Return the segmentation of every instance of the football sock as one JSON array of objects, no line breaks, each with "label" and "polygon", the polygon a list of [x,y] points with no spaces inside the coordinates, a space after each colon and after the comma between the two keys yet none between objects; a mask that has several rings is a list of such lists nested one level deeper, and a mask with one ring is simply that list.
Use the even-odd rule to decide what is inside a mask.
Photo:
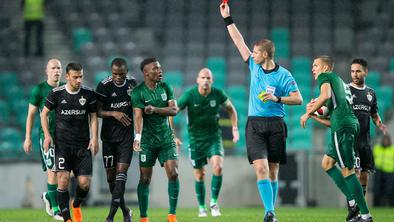
[{"label": "football sock", "polygon": [[330,176],[337,186],[346,197],[347,201],[353,200],[354,199],[344,178],[340,170],[335,166],[326,171],[326,173]]},{"label": "football sock", "polygon": [[222,175],[218,176],[214,175],[212,175],[211,188],[211,205],[217,204],[217,201],[221,187],[222,183]]},{"label": "football sock", "polygon": [[169,181],[168,183],[168,187],[169,203],[170,207],[169,212],[169,214],[176,214],[177,202],[178,202],[179,190],[179,181],[178,179],[174,181]]},{"label": "football sock", "polygon": [[138,185],[137,190],[138,199],[140,212],[140,217],[147,217],[148,204],[149,194],[149,185],[140,182]]},{"label": "football sock", "polygon": [[205,209],[205,191],[206,193],[204,181],[195,181],[195,187],[196,195],[198,202],[200,208],[204,207]]},{"label": "football sock", "polygon": [[75,198],[73,202],[73,207],[75,208],[79,208],[81,204],[86,198],[89,191],[89,187],[87,190],[84,190],[78,185],[76,189],[76,193]]},{"label": "football sock", "polygon": [[266,215],[269,211],[270,212],[274,213],[273,196],[273,193],[271,183],[269,179],[263,179],[265,180],[260,180],[257,182],[257,186],[260,194],[260,196],[265,208],[265,213]]},{"label": "football sock", "polygon": [[69,219],[71,219],[69,205],[69,194],[68,190],[62,190],[58,189],[57,192],[57,196],[60,210],[64,219],[64,221],[67,221]]},{"label": "football sock", "polygon": [[59,211],[59,206],[56,198],[57,194],[57,184],[49,184],[48,182],[47,186],[48,190],[47,194],[53,210],[54,215],[56,215],[60,210]]},{"label": "football sock", "polygon": [[273,205],[275,206],[276,201],[278,193],[278,181],[271,181],[271,183],[273,194]]},{"label": "football sock", "polygon": [[369,213],[369,209],[368,208],[364,197],[362,188],[355,174],[353,174],[345,178],[345,180],[351,192],[352,193],[357,204],[360,209],[361,214],[367,214]]},{"label": "football sock", "polygon": [[120,172],[116,174],[115,186],[113,190],[112,195],[111,205],[108,217],[107,218],[113,219],[114,215],[116,214],[117,210],[119,207],[121,202],[121,198],[124,194],[125,188],[125,184],[127,180],[127,174],[122,172]]}]

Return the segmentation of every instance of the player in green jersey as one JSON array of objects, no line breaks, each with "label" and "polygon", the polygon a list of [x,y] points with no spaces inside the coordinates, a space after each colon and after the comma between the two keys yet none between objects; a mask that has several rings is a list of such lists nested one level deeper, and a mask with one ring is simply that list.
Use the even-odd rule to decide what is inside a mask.
[{"label": "player in green jersey", "polygon": [[167,83],[162,82],[163,76],[163,72],[160,63],[154,58],[146,58],[141,63],[140,68],[144,76],[144,81],[132,90],[132,103],[134,115],[135,134],[133,149],[139,153],[140,171],[140,178],[137,190],[138,194],[141,222],[147,222],[148,218],[147,209],[148,211],[149,186],[151,179],[153,167],[157,159],[165,169],[168,179],[169,213],[167,218],[169,222],[176,222],[176,210],[179,192],[178,167],[178,155],[176,149],[173,131],[169,123],[168,116],[175,116],[178,108],[173,94],[173,90]]},{"label": "player in green jersey", "polygon": [[191,162],[194,168],[196,194],[199,205],[199,217],[207,217],[207,212],[205,202],[205,191],[204,178],[205,172],[204,167],[207,163],[207,158],[212,166],[211,199],[210,203],[211,213],[213,217],[221,216],[220,210],[217,201],[222,183],[222,171],[224,151],[222,142],[222,138],[219,123],[219,112],[222,105],[229,114],[232,125],[233,142],[239,141],[239,134],[237,124],[237,113],[233,105],[223,91],[212,86],[213,80],[212,72],[207,67],[200,70],[196,81],[198,85],[187,91],[181,96],[178,102],[178,106],[180,110],[187,108],[188,112],[188,128],[190,145],[189,149]]},{"label": "player in green jersey", "polygon": [[[61,62],[56,59],[52,59],[47,62],[46,70],[47,80],[35,86],[32,90],[29,101],[29,105],[26,123],[26,131],[24,145],[24,151],[28,154],[31,152],[32,148],[31,132],[33,127],[35,116],[38,110],[40,114],[45,104],[48,93],[55,87],[59,86],[62,70]],[[41,197],[46,205],[46,212],[56,220],[63,220],[61,213],[59,210],[58,204],[56,199],[57,187],[56,173],[54,171],[54,147],[50,147],[48,152],[45,152],[43,147],[44,135],[40,124],[39,131],[40,151],[43,171],[47,173],[47,187],[48,191],[43,193]],[[53,137],[55,129],[55,113],[52,111],[49,116],[50,131]]]},{"label": "player in green jersey", "polygon": [[[327,56],[319,56],[314,61],[312,67],[312,72],[320,88],[320,94],[315,102],[307,107],[307,111],[300,119],[301,126],[305,128],[307,120],[311,117],[321,123],[331,128],[331,143],[324,156],[322,162],[322,167],[331,178],[346,197],[350,206],[354,208],[355,214],[349,214],[346,221],[357,221],[368,222],[372,221],[372,217],[370,213],[364,197],[362,188],[355,173],[355,154],[354,150],[356,138],[359,132],[359,124],[357,119],[353,112],[351,105],[353,103],[351,93],[348,85],[344,83],[342,79],[336,74],[332,72],[334,64],[332,59]],[[314,116],[315,112],[324,105],[329,109],[330,120],[320,119]],[[357,217],[356,204],[360,208],[361,216],[360,218]],[[342,172],[334,165],[338,163],[342,170]]]}]

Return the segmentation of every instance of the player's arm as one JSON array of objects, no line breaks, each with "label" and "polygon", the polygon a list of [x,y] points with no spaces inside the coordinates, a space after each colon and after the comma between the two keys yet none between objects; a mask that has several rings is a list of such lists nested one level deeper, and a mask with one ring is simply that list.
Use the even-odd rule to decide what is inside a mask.
[{"label": "player's arm", "polygon": [[141,151],[140,145],[141,139],[142,130],[143,126],[143,109],[139,108],[133,108],[134,118],[134,126],[135,134],[133,146],[134,151],[138,152]]},{"label": "player's arm", "polygon": [[99,149],[98,142],[98,120],[97,113],[95,112],[91,112],[90,114],[89,112],[90,120],[90,126],[92,134],[92,138],[90,140],[88,149],[90,149],[93,155],[96,155]]},{"label": "player's arm", "polygon": [[383,123],[379,114],[377,112],[373,114],[371,114],[371,116],[376,127],[378,127],[383,133],[385,136],[387,133],[387,126],[384,124]]},{"label": "player's arm", "polygon": [[231,101],[228,98],[224,104],[225,109],[228,113],[229,114],[232,125],[233,142],[236,143],[239,139],[238,121],[237,116],[237,112]]},{"label": "player's arm", "polygon": [[311,115],[324,105],[331,97],[331,87],[329,83],[323,83],[320,88],[320,94],[316,101],[314,103],[312,107],[302,116],[301,115],[300,121],[301,127],[305,128],[306,123],[307,121],[311,116]]},{"label": "player's arm", "polygon": [[112,117],[119,121],[124,126],[130,126],[132,122],[132,119],[124,113],[123,112],[115,111],[107,111],[103,110],[103,102],[102,102],[99,100],[97,100],[97,113],[98,117],[103,118],[110,118]]},{"label": "player's arm", "polygon": [[327,127],[331,127],[331,123],[329,119],[323,119],[319,118],[315,115],[311,115],[310,118],[314,119],[314,120],[323,125]]},{"label": "player's arm", "polygon": [[239,51],[243,60],[243,61],[247,61],[251,55],[251,51],[250,50],[247,46],[242,35],[239,31],[234,23],[232,23],[232,19],[230,15],[230,9],[227,3],[222,3],[220,6],[220,10],[221,14],[227,25],[227,29],[232,40]]},{"label": "player's arm", "polygon": [[45,105],[42,111],[40,118],[41,122],[41,126],[44,134],[45,139],[44,140],[44,144],[43,144],[45,152],[47,152],[50,144],[53,144],[53,142],[49,129],[49,123],[48,116],[50,111]]},{"label": "player's arm", "polygon": [[180,148],[180,144],[181,145],[183,144],[181,140],[176,136],[175,125],[174,120],[174,116],[169,116],[169,123],[170,127],[174,134],[174,139],[178,153],[179,153]]},{"label": "player's arm", "polygon": [[23,147],[26,154],[30,153],[30,152],[32,149],[32,141],[31,139],[32,129],[34,125],[34,121],[36,113],[38,109],[39,108],[31,104],[29,104],[27,117],[26,120],[26,128],[25,139]]},{"label": "player's arm", "polygon": [[[273,101],[274,102],[278,102],[289,105],[302,105],[303,101],[302,95],[301,94],[299,90],[292,92],[289,93],[289,96],[284,97],[280,97],[274,95],[271,93],[265,93],[261,95],[264,97],[263,101],[265,102],[269,100]],[[279,102],[279,97],[280,99],[280,101]]]},{"label": "player's arm", "polygon": [[168,103],[168,107],[156,107],[149,105],[145,107],[144,112],[147,114],[157,114],[165,116],[175,116],[177,113],[178,109],[177,105],[176,100],[169,100]]}]

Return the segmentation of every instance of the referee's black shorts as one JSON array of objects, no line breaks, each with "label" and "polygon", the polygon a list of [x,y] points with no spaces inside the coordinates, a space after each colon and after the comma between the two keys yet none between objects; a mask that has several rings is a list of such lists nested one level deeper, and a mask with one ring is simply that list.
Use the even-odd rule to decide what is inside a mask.
[{"label": "referee's black shorts", "polygon": [[248,117],[246,128],[246,139],[247,151],[248,159],[251,165],[255,160],[262,159],[268,159],[269,162],[275,163],[286,164],[286,147],[287,127],[282,117]]}]

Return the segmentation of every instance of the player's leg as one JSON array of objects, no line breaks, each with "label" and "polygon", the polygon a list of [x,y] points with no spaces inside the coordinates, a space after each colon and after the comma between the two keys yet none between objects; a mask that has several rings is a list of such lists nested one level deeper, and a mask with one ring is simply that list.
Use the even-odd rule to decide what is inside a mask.
[{"label": "player's leg", "polygon": [[91,180],[91,176],[89,175],[76,175],[76,178],[78,182],[75,193],[75,198],[72,202],[71,206],[73,215],[73,218],[75,222],[81,222],[82,218],[81,203],[86,199],[89,192]]},{"label": "player's leg", "polygon": [[137,190],[139,205],[141,222],[144,221],[148,221],[148,217],[147,210],[148,212],[149,194],[149,186],[151,179],[153,170],[152,167],[141,167],[141,164],[140,167],[140,178]]},{"label": "player's leg", "polygon": [[197,166],[196,161],[191,161],[193,162],[195,181],[195,190],[197,199],[199,206],[199,212],[198,216],[201,217],[205,217],[207,216],[207,212],[205,202],[205,196],[206,192],[205,185],[205,168],[204,170],[203,166],[198,166],[201,164],[198,164]]},{"label": "player's leg", "polygon": [[178,160],[174,159],[171,159],[164,162],[164,166],[168,179],[168,186],[169,206],[169,210],[168,221],[171,222],[176,222],[176,216],[175,218],[178,199],[179,193],[179,189],[178,168]]},{"label": "player's leg", "polygon": [[57,174],[58,187],[57,190],[57,197],[59,205],[60,210],[62,214],[64,221],[72,220],[71,219],[69,204],[70,198],[68,188],[70,177],[70,172],[68,171],[58,171]]},{"label": "player's leg", "polygon": [[215,155],[210,158],[210,163],[211,161],[213,176],[212,174],[211,187],[211,199],[210,204],[211,212],[212,216],[216,217],[221,216],[219,206],[217,202],[222,184],[222,180],[223,162],[224,160],[222,156],[218,155]]}]

